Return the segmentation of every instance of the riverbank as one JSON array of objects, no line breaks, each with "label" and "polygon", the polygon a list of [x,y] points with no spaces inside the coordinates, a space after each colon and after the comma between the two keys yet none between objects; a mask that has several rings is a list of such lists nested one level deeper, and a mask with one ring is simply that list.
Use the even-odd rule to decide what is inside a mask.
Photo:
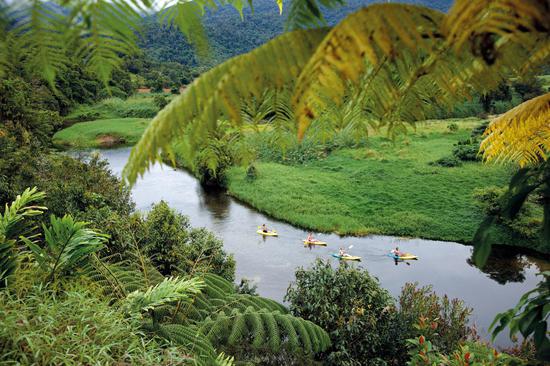
[{"label": "riverbank", "polygon": [[71,126],[56,133],[53,137],[53,143],[58,147],[66,149],[69,148],[75,149],[96,148],[109,148],[121,146],[133,146],[139,139],[148,125],[150,120],[146,118],[115,118],[113,119],[106,119],[76,123]]},{"label": "riverbank", "polygon": [[[303,165],[285,165],[262,162],[255,164],[259,175],[252,181],[246,178],[245,169],[240,167],[231,168],[228,173],[228,191],[233,196],[269,215],[301,227],[321,232],[335,232],[345,235],[359,235],[378,234],[425,238],[466,243],[470,242],[484,215],[474,196],[476,190],[491,186],[506,186],[512,173],[509,168],[498,165],[489,165],[478,162],[466,162],[457,167],[446,167],[429,165],[434,161],[450,154],[456,141],[469,137],[472,128],[479,124],[479,119],[457,121],[458,131],[450,132],[445,121],[436,121],[419,124],[416,132],[398,139],[395,144],[380,136],[371,137],[366,148],[335,151],[326,158]],[[518,240],[503,230],[498,230],[495,234],[501,243],[518,245]]]}]

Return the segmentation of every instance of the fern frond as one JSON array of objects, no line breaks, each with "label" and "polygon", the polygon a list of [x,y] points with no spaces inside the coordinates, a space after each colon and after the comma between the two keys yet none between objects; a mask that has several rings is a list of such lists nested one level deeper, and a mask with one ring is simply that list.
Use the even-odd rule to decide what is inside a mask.
[{"label": "fern frond", "polygon": [[488,161],[503,162],[513,161],[523,167],[529,164],[535,164],[547,159],[550,148],[550,93],[545,94],[525,102],[493,120],[484,133],[485,138],[481,143],[480,149],[483,153],[484,159]]},{"label": "fern frond", "polygon": [[197,118],[198,131],[208,135],[221,115],[225,115],[233,121],[240,122],[241,114],[241,100],[253,96],[260,98],[265,89],[282,87],[288,84],[292,84],[311,55],[326,33],[326,28],[308,31],[297,31],[284,34],[248,53],[231,59],[203,74],[181,95],[176,98],[155,117],[132,152],[123,173],[123,178],[131,184],[154,162],[160,160],[162,152],[172,154],[170,143],[186,132],[187,126]]},{"label": "fern frond", "polygon": [[164,325],[160,324],[155,330],[163,337],[177,344],[181,345],[191,353],[195,355],[195,361],[200,365],[211,365],[217,357],[216,351],[209,340],[201,334],[199,330],[194,327],[177,324],[168,324]]},{"label": "fern frond", "polygon": [[491,45],[495,40],[487,38],[497,36],[503,38],[511,38],[514,43],[530,42],[532,37],[533,33],[550,33],[550,9],[546,0],[526,0],[520,1],[498,0],[482,0],[478,1],[456,0],[449,12],[443,25],[443,30],[456,51],[466,48],[474,47],[474,53],[481,55],[483,53],[492,52]]},{"label": "fern frond", "polygon": [[66,47],[67,43],[66,38],[67,24],[63,15],[55,12],[50,9],[47,3],[35,0],[25,5],[21,5],[13,15],[18,17],[13,27],[13,31],[18,37],[18,42],[21,48],[25,50],[24,58],[25,60],[24,64],[28,71],[41,76],[54,88],[56,75],[66,67],[68,59],[66,56]]},{"label": "fern frond", "polygon": [[145,312],[166,304],[178,301],[183,302],[188,302],[192,300],[192,296],[198,294],[204,286],[203,281],[197,278],[186,279],[182,279],[175,277],[170,277],[156,285],[150,287],[144,292],[138,290],[131,293],[126,297],[127,308],[133,312]]},{"label": "fern frond", "polygon": [[324,351],[331,345],[327,333],[316,325],[303,319],[294,317],[288,314],[282,314],[278,312],[260,311],[250,308],[244,311],[234,310],[228,315],[222,313],[206,319],[200,323],[200,330],[215,346],[224,347],[230,346],[246,340],[250,341],[252,346],[257,349],[268,349],[273,352],[277,352],[282,347],[288,348],[295,351],[300,350],[308,355],[316,350]]},{"label": "fern frond", "polygon": [[102,0],[78,2],[72,9],[70,20],[80,29],[80,46],[76,54],[82,59],[89,70],[100,78],[104,84],[108,85],[112,71],[119,68],[122,64],[123,60],[120,55],[131,55],[137,51],[137,38],[136,34],[141,17],[138,11],[122,0],[108,1]]},{"label": "fern frond", "polygon": [[[413,68],[412,76],[410,65],[412,61],[423,59],[436,50],[435,45],[440,36],[439,25],[444,15],[434,10],[417,6],[398,4],[383,4],[370,6],[351,14],[330,31],[309,61],[298,80],[293,98],[293,103],[299,128],[298,135],[302,137],[313,119],[317,118],[326,107],[329,99],[339,106],[348,88],[347,83],[359,83],[361,76],[366,72],[373,79],[381,74],[386,81],[376,86],[386,86],[380,90],[366,83],[365,87],[377,96],[376,102],[384,102],[379,109],[386,110],[391,101],[385,101],[385,95],[393,96],[397,88],[392,85],[392,72],[401,73],[403,80],[413,77],[417,68]],[[383,67],[399,60],[403,61],[391,70]],[[386,113],[377,112],[379,118],[383,118]]]},{"label": "fern frond", "polygon": [[[478,37],[458,50],[455,42],[458,36],[454,31],[461,28],[440,13],[421,7],[388,4],[371,6],[354,13],[337,25],[325,39],[304,70],[298,82],[293,100],[299,125],[299,136],[302,137],[311,122],[320,115],[332,102],[339,106],[351,85],[359,85],[363,90],[358,94],[364,101],[364,108],[369,119],[378,123],[378,127],[387,126],[390,136],[406,131],[407,124],[414,126],[415,121],[433,117],[434,105],[450,109],[459,102],[472,97],[474,92],[483,93],[494,89],[504,80],[540,63],[548,53],[547,48],[550,41],[547,24],[550,17],[548,8],[537,6],[537,11],[521,21],[530,23],[530,27],[522,27],[516,23],[508,24],[508,17],[499,15],[510,12],[516,2],[494,0],[485,15],[478,20],[505,30]],[[478,45],[483,52],[488,50],[493,55],[483,54],[475,50]],[[524,15],[536,9],[528,9],[520,14]]]},{"label": "fern frond", "polygon": [[318,27],[322,27],[327,25],[326,21],[322,13],[322,8],[328,9],[332,9],[345,4],[345,0],[292,0],[290,5],[288,14],[285,23],[285,30],[290,31],[300,29],[309,29]]},{"label": "fern frond", "polygon": [[189,42],[189,43],[193,45],[199,56],[204,57],[208,54],[208,45],[206,33],[203,25],[201,19],[204,12],[204,4],[196,1],[177,1],[177,2],[167,3],[164,10],[161,10],[160,21],[170,26],[176,26],[185,36]]}]

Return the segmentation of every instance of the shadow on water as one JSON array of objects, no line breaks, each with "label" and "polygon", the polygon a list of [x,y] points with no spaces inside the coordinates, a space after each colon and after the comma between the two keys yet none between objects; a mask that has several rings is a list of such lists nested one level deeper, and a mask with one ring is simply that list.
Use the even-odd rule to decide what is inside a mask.
[{"label": "shadow on water", "polygon": [[[537,273],[550,267],[548,259],[519,253],[508,248],[497,248],[483,272],[471,264],[472,248],[458,243],[384,236],[344,237],[329,233],[317,234],[317,238],[328,243],[328,246],[304,246],[302,241],[307,235],[307,231],[269,217],[230,197],[220,190],[204,189],[193,176],[186,172],[156,164],[133,188],[132,195],[138,210],[149,210],[152,204],[162,200],[189,217],[192,225],[206,227],[222,239],[226,251],[233,254],[236,261],[236,279],[247,278],[256,284],[261,295],[281,302],[289,285],[293,280],[296,267],[308,267],[317,259],[329,260],[336,267],[340,262],[331,256],[340,247],[351,248],[349,254],[362,257],[362,262],[345,264],[365,269],[379,280],[381,285],[397,298],[406,282],[417,282],[421,285],[431,285],[438,294],[446,294],[450,297],[463,299],[467,305],[474,308],[473,319],[482,335],[487,337],[487,329],[496,314],[515,306],[520,296],[538,283]],[[129,155],[129,149],[102,151],[115,174],[120,174]],[[420,260],[395,263],[387,254],[397,246],[404,252],[414,253]],[[277,229],[279,237],[264,237],[256,233],[257,227],[265,223],[268,227]],[[505,333],[496,338],[496,344],[504,346],[511,344]]]},{"label": "shadow on water", "polygon": [[200,206],[208,211],[212,215],[213,219],[220,220],[224,220],[230,216],[230,198],[223,189],[219,188],[210,187],[206,187],[198,185],[196,189],[197,195],[200,200]]},{"label": "shadow on water", "polygon": [[[550,269],[550,264],[541,257],[537,258],[535,253],[529,257],[526,255],[526,251],[521,249],[507,246],[494,246],[485,266],[480,270],[490,278],[502,286],[511,282],[523,283],[526,279],[526,271],[532,266],[537,267],[540,272]],[[466,260],[469,265],[475,267],[472,256]]]}]

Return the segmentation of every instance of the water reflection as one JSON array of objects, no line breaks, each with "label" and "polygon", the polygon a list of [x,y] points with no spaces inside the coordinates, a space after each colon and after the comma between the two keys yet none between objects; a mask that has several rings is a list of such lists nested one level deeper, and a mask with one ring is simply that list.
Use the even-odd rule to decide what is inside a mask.
[{"label": "water reflection", "polygon": [[[527,259],[525,255],[519,252],[517,248],[515,248],[504,246],[493,246],[491,254],[485,266],[479,270],[486,274],[491,279],[502,285],[512,282],[523,283],[526,279],[526,270],[532,267],[534,262]],[[473,256],[467,259],[467,263],[471,266],[475,267]]]},{"label": "water reflection", "polygon": [[203,187],[199,185],[196,188],[197,195],[199,198],[199,203],[201,208],[206,209],[210,214],[211,212],[213,218],[217,220],[224,220],[230,216],[230,197],[222,190],[218,188],[207,187]]}]

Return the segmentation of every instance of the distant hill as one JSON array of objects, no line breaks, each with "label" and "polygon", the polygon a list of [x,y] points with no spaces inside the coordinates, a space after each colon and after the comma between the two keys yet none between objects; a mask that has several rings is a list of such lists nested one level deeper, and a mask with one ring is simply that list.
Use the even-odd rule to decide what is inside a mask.
[{"label": "distant hill", "polygon": [[[159,25],[156,17],[151,16],[144,19],[144,35],[139,46],[145,51],[146,55],[156,61],[165,62],[176,62],[188,66],[195,67],[200,65],[208,68],[236,55],[247,52],[263,44],[283,32],[283,26],[286,13],[279,15],[275,0],[254,0],[254,15],[247,8],[244,13],[245,21],[241,20],[236,10],[228,6],[207,13],[204,20],[211,48],[210,60],[202,61],[197,60],[192,48],[178,30],[168,27]],[[387,1],[363,0],[349,0],[346,5],[336,9],[323,11],[329,24],[333,25],[355,10],[373,3]],[[410,0],[399,2],[423,5],[445,12],[450,8],[453,0]]]}]

